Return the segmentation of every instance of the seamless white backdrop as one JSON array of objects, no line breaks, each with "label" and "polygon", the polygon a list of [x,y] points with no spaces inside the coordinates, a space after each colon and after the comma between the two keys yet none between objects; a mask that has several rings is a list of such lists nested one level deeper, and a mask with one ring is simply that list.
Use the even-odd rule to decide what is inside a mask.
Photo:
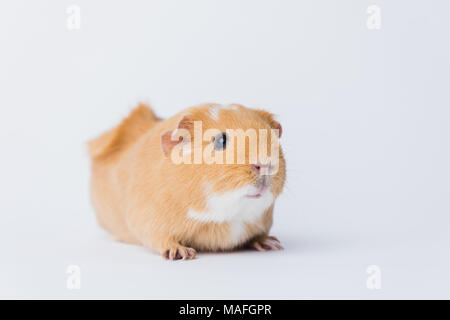
[{"label": "seamless white backdrop", "polygon": [[[0,3],[0,141],[1,145],[0,188],[0,298],[256,298],[449,298],[450,156],[449,40],[449,1],[380,0],[306,1],[245,0],[93,1],[14,1]],[[89,164],[84,143],[121,120],[138,101],[149,101],[160,116],[167,117],[187,107],[201,102],[238,103],[275,112],[283,126],[283,143],[288,165],[287,189],[277,202],[273,232],[287,248],[282,252],[246,252],[201,254],[194,261],[169,263],[146,249],[114,242],[98,227],[89,200]],[[81,10],[81,29],[69,31],[66,27],[66,7],[77,4]],[[81,289],[69,291],[66,286],[68,264],[81,267]],[[381,8],[381,30],[368,30],[366,7],[374,4]],[[381,290],[369,290],[366,286],[368,265],[378,265],[381,270]]]}]

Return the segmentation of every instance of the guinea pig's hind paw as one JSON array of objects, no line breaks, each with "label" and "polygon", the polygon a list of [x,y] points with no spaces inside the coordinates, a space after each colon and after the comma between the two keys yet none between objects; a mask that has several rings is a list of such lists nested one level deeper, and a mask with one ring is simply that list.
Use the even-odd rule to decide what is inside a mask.
[{"label": "guinea pig's hind paw", "polygon": [[185,247],[180,245],[181,246],[176,246],[168,249],[164,251],[162,255],[163,255],[164,259],[173,260],[187,260],[194,259],[196,255],[196,250],[192,248]]},{"label": "guinea pig's hind paw", "polygon": [[251,247],[259,251],[278,250],[282,250],[284,249],[277,238],[270,236],[264,238],[256,240],[250,244]]}]

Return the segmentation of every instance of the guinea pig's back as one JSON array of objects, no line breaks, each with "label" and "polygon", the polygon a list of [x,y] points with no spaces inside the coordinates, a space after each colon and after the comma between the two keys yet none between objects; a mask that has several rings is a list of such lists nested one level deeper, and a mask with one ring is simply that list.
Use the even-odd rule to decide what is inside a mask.
[{"label": "guinea pig's back", "polygon": [[123,209],[124,204],[121,198],[122,194],[123,186],[127,178],[121,168],[121,164],[134,144],[138,141],[141,136],[150,130],[161,121],[147,105],[140,105],[135,109],[116,127],[89,142],[88,147],[89,154],[92,162],[91,167],[91,199],[99,224],[110,233],[114,238],[128,242],[134,242],[126,227]]}]

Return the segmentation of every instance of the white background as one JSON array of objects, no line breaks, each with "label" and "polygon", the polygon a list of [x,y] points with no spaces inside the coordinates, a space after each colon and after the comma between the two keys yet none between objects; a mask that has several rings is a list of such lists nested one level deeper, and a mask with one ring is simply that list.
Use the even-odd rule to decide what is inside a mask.
[{"label": "white background", "polygon": [[[200,0],[180,1],[10,1],[0,4],[0,195],[0,298],[256,298],[450,298],[450,244],[449,57],[450,5],[448,1],[374,0],[323,1]],[[89,200],[89,164],[85,142],[119,122],[140,100],[150,102],[160,116],[166,117],[201,102],[238,103],[275,112],[284,129],[282,140],[287,159],[288,175],[287,188],[277,202],[273,235],[279,237],[286,249],[282,252],[245,252],[200,254],[195,261],[170,262],[143,248],[114,242],[98,227]],[[81,30],[66,29],[66,8],[73,3],[81,7]],[[66,289],[66,267],[73,264],[81,267],[81,290]],[[381,30],[368,30],[366,8],[373,3],[381,7]],[[366,268],[373,264],[381,268],[381,290],[368,290]]]}]

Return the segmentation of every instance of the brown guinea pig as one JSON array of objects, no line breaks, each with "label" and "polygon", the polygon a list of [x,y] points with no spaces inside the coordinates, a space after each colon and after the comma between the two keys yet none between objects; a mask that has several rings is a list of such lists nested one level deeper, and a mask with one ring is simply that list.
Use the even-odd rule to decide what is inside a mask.
[{"label": "brown guinea pig", "polygon": [[167,259],[193,259],[197,250],[211,251],[228,250],[248,246],[261,251],[283,249],[278,240],[270,235],[275,200],[283,189],[286,174],[284,157],[278,142],[281,132],[281,126],[270,113],[234,104],[230,105],[206,104],[190,108],[166,120],[159,119],[148,106],[141,104],[115,128],[88,143],[89,153],[92,159],[91,196],[100,226],[104,227],[116,240],[142,245],[160,253]]}]

